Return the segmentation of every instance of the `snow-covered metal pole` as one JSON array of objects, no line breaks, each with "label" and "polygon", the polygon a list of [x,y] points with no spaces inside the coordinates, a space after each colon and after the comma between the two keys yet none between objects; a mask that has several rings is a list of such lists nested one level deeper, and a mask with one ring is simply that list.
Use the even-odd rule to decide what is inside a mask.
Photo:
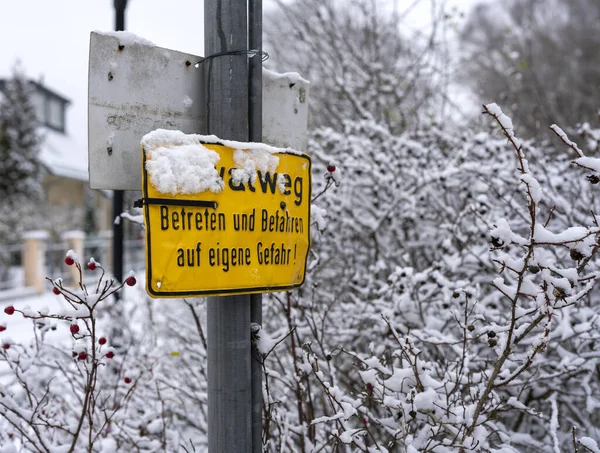
[{"label": "snow-covered metal pole", "polygon": [[[208,441],[210,453],[245,453],[251,451],[252,442],[251,327],[251,306],[249,294],[221,297],[210,297],[207,304],[208,390]],[[234,52],[246,50],[248,45],[247,22],[247,0],[204,0],[204,14],[205,57],[210,57],[202,64],[205,81],[206,93],[204,133],[213,134],[225,139],[244,141],[249,140],[249,77],[248,58],[246,54],[230,54]]]}]

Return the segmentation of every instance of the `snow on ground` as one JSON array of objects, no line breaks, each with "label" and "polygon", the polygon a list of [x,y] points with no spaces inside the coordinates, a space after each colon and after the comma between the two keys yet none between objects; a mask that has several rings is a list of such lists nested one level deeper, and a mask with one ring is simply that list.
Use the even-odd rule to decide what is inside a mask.
[{"label": "snow on ground", "polygon": [[[67,302],[60,296],[56,296],[51,292],[40,295],[28,296],[22,297],[16,296],[12,299],[7,299],[0,302],[0,326],[4,326],[5,330],[0,333],[0,342],[3,344],[9,343],[13,349],[18,345],[29,345],[35,338],[35,330],[33,320],[24,318],[20,313],[16,312],[12,315],[8,315],[4,311],[6,307],[13,306],[18,310],[25,310],[30,309],[36,311],[42,311],[47,310],[48,313],[58,312],[62,309],[69,308]],[[70,347],[71,337],[69,329],[69,324],[65,321],[53,321],[56,326],[56,330],[50,330],[47,334],[47,340],[60,347]],[[7,363],[0,359],[0,382],[4,379],[9,371]]]},{"label": "snow on ground", "polygon": [[[35,311],[42,311],[46,310],[49,313],[57,312],[64,309],[69,308],[68,303],[60,296],[55,295],[51,292],[40,295],[28,296],[21,298],[15,295],[15,299],[9,299],[1,301],[0,324],[5,326],[6,330],[0,334],[0,339],[8,335],[15,342],[29,341],[33,337],[32,325],[32,321],[23,317],[19,312],[12,315],[7,315],[3,310],[8,306],[12,305],[18,310],[30,308]],[[57,328],[56,336],[60,336],[60,332]],[[69,333],[67,324],[65,333]]]}]

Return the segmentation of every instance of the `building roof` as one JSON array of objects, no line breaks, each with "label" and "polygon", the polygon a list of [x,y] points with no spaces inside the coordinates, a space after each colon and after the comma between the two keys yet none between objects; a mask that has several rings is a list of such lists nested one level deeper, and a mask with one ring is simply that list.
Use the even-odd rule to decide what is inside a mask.
[{"label": "building roof", "polygon": [[87,149],[82,145],[78,143],[71,137],[67,135],[48,128],[41,128],[40,135],[42,140],[39,158],[44,167],[53,175],[81,181],[89,181],[88,168]]},{"label": "building roof", "polygon": [[[44,85],[40,82],[37,82],[33,80],[29,80],[29,84],[35,88],[38,91],[42,92],[47,95],[57,99],[62,103],[66,105],[71,104],[71,101],[65,97],[55,91],[49,89]],[[6,84],[6,79],[0,79],[0,92],[3,91]]]},{"label": "building roof", "polygon": [[66,105],[71,104],[71,101],[65,97],[55,91],[48,88],[41,83],[33,80],[29,80],[30,85],[34,86],[38,91],[42,92],[46,95],[58,99],[62,103]]}]

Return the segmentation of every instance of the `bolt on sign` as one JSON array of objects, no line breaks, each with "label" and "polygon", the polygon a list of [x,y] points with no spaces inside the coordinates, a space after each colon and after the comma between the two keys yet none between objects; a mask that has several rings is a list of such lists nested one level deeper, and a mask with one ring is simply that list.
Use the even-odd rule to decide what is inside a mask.
[{"label": "bolt on sign", "polygon": [[285,290],[300,286],[304,281],[310,238],[311,162],[309,156],[289,149],[280,149],[257,143],[244,143],[220,140],[213,136],[187,135],[177,131],[156,130],[142,139],[143,163],[143,206],[146,229],[146,262],[147,292],[154,297],[179,297],[252,293]]}]

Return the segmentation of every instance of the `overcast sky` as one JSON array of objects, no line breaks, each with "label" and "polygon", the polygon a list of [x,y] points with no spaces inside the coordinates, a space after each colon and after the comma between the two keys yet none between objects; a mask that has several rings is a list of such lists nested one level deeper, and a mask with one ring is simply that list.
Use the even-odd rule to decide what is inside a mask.
[{"label": "overcast sky", "polygon": [[[47,87],[72,100],[67,119],[68,132],[82,145],[87,144],[87,73],[90,31],[95,30],[109,31],[114,29],[114,17],[113,0],[3,0],[0,16],[0,79],[9,76],[16,59],[20,60],[28,76],[36,80],[42,79]],[[199,55],[203,54],[203,0],[128,0],[126,19],[127,30],[144,37],[158,45]],[[427,22],[427,11],[423,7],[414,13],[416,22]],[[452,4],[464,9],[474,0],[448,0]],[[412,4],[414,0],[398,0],[401,8]],[[267,8],[270,1],[265,0]]]},{"label": "overcast sky", "polygon": [[[87,83],[89,43],[89,35],[92,30],[110,31],[114,29],[114,17],[113,0],[4,0],[0,17],[0,78],[11,75],[11,69],[18,58],[29,77],[38,80],[42,77],[47,87],[58,92],[73,102],[68,109],[67,128],[76,140],[84,146],[87,141]],[[126,26],[128,30],[145,37],[158,45],[201,55],[203,50],[203,4],[201,0],[128,0]]]}]

